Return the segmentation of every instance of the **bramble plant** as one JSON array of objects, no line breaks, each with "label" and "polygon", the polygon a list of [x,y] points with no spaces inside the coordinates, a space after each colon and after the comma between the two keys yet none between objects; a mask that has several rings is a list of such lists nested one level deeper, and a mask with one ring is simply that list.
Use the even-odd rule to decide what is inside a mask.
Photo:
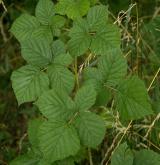
[{"label": "bramble plant", "polygon": [[[38,107],[42,117],[29,121],[28,135],[31,146],[27,153],[18,157],[10,163],[13,165],[72,165],[85,159],[86,152],[90,153],[91,160],[91,150],[98,150],[99,146],[103,141],[107,132],[106,129],[114,127],[114,125],[117,114],[120,120],[124,125],[153,114],[148,94],[144,82],[135,75],[127,73],[127,62],[121,50],[121,39],[120,30],[112,21],[109,17],[108,7],[99,3],[95,0],[60,0],[55,6],[51,0],[39,0],[35,10],[35,17],[28,14],[22,14],[12,25],[11,31],[20,43],[21,47],[22,56],[26,62],[26,65],[13,72],[11,78],[14,91],[19,105],[27,102],[31,102]],[[160,165],[160,159],[158,153],[148,150],[135,151],[130,149],[126,141],[117,148],[111,158],[111,165],[140,165],[144,164],[153,165]],[[98,163],[102,165],[106,162],[104,154],[104,159]]]}]

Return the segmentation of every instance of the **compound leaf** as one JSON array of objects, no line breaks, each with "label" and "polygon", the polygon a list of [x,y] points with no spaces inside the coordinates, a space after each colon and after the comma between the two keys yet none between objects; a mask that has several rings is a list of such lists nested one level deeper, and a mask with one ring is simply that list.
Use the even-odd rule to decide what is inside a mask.
[{"label": "compound leaf", "polygon": [[71,55],[75,56],[79,56],[83,54],[89,49],[90,49],[92,53],[100,55],[104,55],[107,52],[115,48],[119,47],[120,43],[120,33],[119,29],[115,25],[108,23],[107,24],[108,11],[106,7],[101,5],[100,6],[96,6],[91,8],[88,14],[88,19],[79,19],[75,21],[73,26],[70,31],[69,35],[71,39],[69,40],[68,45]]},{"label": "compound leaf", "polygon": [[22,67],[16,71],[14,71],[11,77],[13,89],[14,89],[14,92],[18,101],[18,103],[19,105],[25,102],[35,101],[43,92],[49,89],[49,79],[47,75],[43,72],[42,72],[36,67],[29,65],[27,65]]}]

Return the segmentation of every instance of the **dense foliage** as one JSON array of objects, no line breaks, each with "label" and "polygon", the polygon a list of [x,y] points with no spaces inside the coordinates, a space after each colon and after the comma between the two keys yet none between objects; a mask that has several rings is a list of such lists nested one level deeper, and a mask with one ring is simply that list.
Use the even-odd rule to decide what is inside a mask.
[{"label": "dense foliage", "polygon": [[[122,11],[115,17],[118,11],[113,3],[95,0],[60,0],[54,3],[50,0],[39,0],[36,4],[31,4],[32,8],[31,13],[23,12],[12,24],[10,31],[20,43],[21,55],[24,60],[23,65],[13,71],[11,78],[12,86],[19,106],[26,110],[23,112],[29,119],[27,132],[19,139],[19,155],[13,160],[9,158],[11,165],[72,165],[77,164],[104,165],[141,165],[145,164],[152,165],[160,165],[159,145],[160,143],[159,130],[160,106],[159,101],[160,95],[158,75],[160,70],[159,43],[159,32],[160,20],[158,14],[160,9],[156,9],[151,20],[150,17],[145,20],[140,12],[141,6],[135,3],[129,6],[130,2],[122,3],[118,1],[120,10],[122,7],[126,8],[126,12]],[[2,142],[7,134],[2,132],[0,142]],[[28,134],[27,147],[23,142]],[[159,3],[155,1],[154,7]],[[2,33],[3,39],[6,34]],[[35,14],[33,11],[35,5]]]}]

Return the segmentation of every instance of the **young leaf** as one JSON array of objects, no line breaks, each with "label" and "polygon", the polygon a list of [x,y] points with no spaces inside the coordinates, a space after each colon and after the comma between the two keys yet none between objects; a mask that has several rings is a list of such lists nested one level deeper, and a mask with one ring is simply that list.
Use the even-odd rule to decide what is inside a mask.
[{"label": "young leaf", "polygon": [[38,19],[41,23],[41,24],[46,25],[50,25],[52,21],[55,14],[54,11],[54,6],[52,1],[50,0],[39,0],[38,5],[37,3],[35,14]]},{"label": "young leaf", "polygon": [[42,72],[36,67],[34,67],[30,65],[27,65],[22,67],[16,71],[14,71],[11,77],[12,83],[13,88],[19,105],[25,102],[35,101],[43,92],[49,89],[49,79],[47,75],[43,72]]},{"label": "young leaf", "polygon": [[113,50],[109,52],[105,55],[101,57],[100,58],[98,64],[98,68],[102,75],[104,79],[105,85],[112,86],[113,86],[117,85],[122,78],[127,74],[127,64],[125,59],[122,54],[122,52],[118,49],[113,49]]},{"label": "young leaf", "polygon": [[123,120],[132,120],[139,119],[146,116],[147,115],[149,115],[153,113],[151,107],[146,89],[143,82],[137,77],[135,76],[133,76],[125,80],[121,81],[117,89],[117,91],[118,89],[116,98],[117,106],[117,110],[118,110],[120,114],[120,118]]},{"label": "young leaf", "polygon": [[77,107],[79,111],[85,111],[92,107],[93,106],[96,100],[96,92],[93,87],[94,86],[83,86],[83,87],[79,89],[75,97],[75,102]]},{"label": "young leaf", "polygon": [[132,152],[128,147],[126,143],[124,143],[120,145],[115,151],[112,156],[111,161],[111,165],[133,165],[133,154]]},{"label": "young leaf", "polygon": [[105,133],[105,124],[102,118],[101,118],[97,115],[93,113],[89,112],[80,112],[80,113],[78,117],[75,121],[75,125],[78,131],[80,138],[82,144],[88,147],[96,148],[102,141],[104,137]]},{"label": "young leaf", "polygon": [[143,149],[144,150],[137,151],[135,154],[134,162],[133,165],[159,165],[160,163],[160,155],[157,153],[151,150]]},{"label": "young leaf", "polygon": [[57,89],[53,89],[46,92],[40,97],[36,103],[36,104],[39,108],[43,115],[50,119],[59,120],[61,119],[68,120],[69,116],[73,115],[73,111],[72,110],[74,106],[74,104],[72,100],[64,91],[64,90]]},{"label": "young leaf", "polygon": [[28,40],[21,42],[21,49],[23,58],[30,64],[41,67],[44,67],[52,61],[52,53],[50,43],[44,38],[40,38],[42,39],[36,39]]},{"label": "young leaf", "polygon": [[32,38],[32,37],[37,30],[38,28],[39,30],[40,24],[36,17],[32,16],[28,14],[24,14],[22,15],[18,18],[16,20],[13,24],[11,28],[11,31],[18,40],[21,41],[31,38]]},{"label": "young leaf", "polygon": [[87,12],[90,6],[90,4],[89,0],[75,0],[77,1],[73,0],[60,0],[55,7],[56,14],[57,13],[63,15],[67,15],[69,18],[74,19],[79,18],[85,15]]},{"label": "young leaf", "polygon": [[[49,67],[47,72],[48,72],[49,77],[51,85],[53,88],[67,91],[69,93],[73,90],[75,82],[75,78],[72,72],[67,69],[66,67],[58,65],[54,65],[54,64]],[[57,58],[56,59],[57,61]]]},{"label": "young leaf", "polygon": [[65,123],[64,123],[61,121],[54,121],[50,120],[45,122],[41,125],[39,132],[40,148],[44,155],[44,159],[49,160],[51,163],[57,160],[61,160],[68,157],[76,154],[80,148],[80,144],[78,136],[76,131],[74,127],[70,125],[70,126]]}]

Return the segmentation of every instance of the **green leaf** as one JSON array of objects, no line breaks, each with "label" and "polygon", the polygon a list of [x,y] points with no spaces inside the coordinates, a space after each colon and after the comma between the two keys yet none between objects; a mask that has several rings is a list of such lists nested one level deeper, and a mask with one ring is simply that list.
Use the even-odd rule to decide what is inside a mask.
[{"label": "green leaf", "polygon": [[35,14],[39,21],[44,25],[50,25],[53,19],[55,13],[54,12],[54,6],[52,1],[50,0],[39,0],[38,5],[37,3]]},{"label": "green leaf", "polygon": [[38,156],[37,158],[34,154],[26,154],[22,155],[17,157],[17,158],[10,162],[10,165],[38,165],[39,160]]},{"label": "green leaf", "polygon": [[80,112],[80,113],[76,120],[75,121],[75,125],[78,131],[80,138],[82,144],[88,147],[90,147],[94,148],[101,143],[105,135],[105,125],[104,120],[97,115],[93,113],[89,112]]},{"label": "green leaf", "polygon": [[103,76],[101,71],[98,69],[94,67],[88,67],[84,69],[83,76],[85,81],[89,80],[93,80],[92,79],[100,82],[101,81],[103,80]]},{"label": "green leaf", "polygon": [[49,64],[52,60],[52,53],[50,43],[44,38],[40,38],[42,39],[35,39],[23,41],[21,44],[21,49],[23,58],[30,64],[41,67],[44,67]]},{"label": "green leaf", "polygon": [[43,122],[43,120],[38,118],[37,119],[31,120],[29,121],[28,130],[28,134],[29,140],[32,145],[33,148],[38,148],[39,144],[38,137],[38,131],[40,126]]},{"label": "green leaf", "polygon": [[49,67],[47,72],[48,72],[49,77],[51,85],[53,88],[67,91],[69,93],[73,90],[75,82],[75,78],[72,72],[70,71],[65,67],[58,65],[54,65],[54,64]]},{"label": "green leaf", "polygon": [[53,38],[53,34],[49,26],[40,26],[33,34],[33,36],[29,38],[26,38],[26,40],[28,39],[32,40],[30,39],[40,39],[40,41],[43,37],[48,43],[52,43]]},{"label": "green leaf", "polygon": [[48,160],[51,162],[53,162],[57,160],[61,160],[68,157],[76,154],[80,148],[80,144],[78,136],[76,131],[74,127],[65,123],[64,123],[61,121],[49,121],[51,120],[44,122],[41,126],[39,132],[40,148],[44,155],[44,159]]},{"label": "green leaf", "polygon": [[128,147],[126,143],[121,144],[118,148],[117,148],[112,156],[111,161],[111,165],[133,165],[133,154],[132,152]]},{"label": "green leaf", "polygon": [[63,160],[57,161],[53,164],[51,165],[76,165],[74,163],[74,159],[72,157],[68,157],[70,158],[67,158]]},{"label": "green leaf", "polygon": [[54,35],[57,36],[59,36],[55,33],[57,33],[58,29],[64,26],[65,25],[65,21],[66,21],[64,17],[57,15],[55,15],[52,20],[51,25],[52,30]]},{"label": "green leaf", "polygon": [[117,110],[118,110],[120,114],[120,118],[123,120],[132,120],[139,119],[146,116],[147,115],[149,115],[153,113],[150,105],[148,96],[147,91],[143,82],[138,77],[134,76],[130,77],[125,80],[121,81],[117,89],[117,91],[118,89],[116,98],[117,106]]},{"label": "green leaf", "polygon": [[88,29],[88,25],[86,21],[87,20],[82,19],[78,19],[80,20],[75,21],[73,27],[70,31],[69,35],[71,38],[68,43],[69,50],[71,54],[71,55],[75,56],[79,56],[83,54],[85,52],[86,52],[90,45],[91,41],[91,37],[88,32],[89,31]]},{"label": "green leaf", "polygon": [[69,53],[65,54],[62,54],[58,56],[57,55],[54,59],[54,62],[52,63],[64,66],[67,66],[71,64],[73,60],[73,59],[70,55]]},{"label": "green leaf", "polygon": [[89,11],[87,17],[87,19],[89,27],[94,29],[95,30],[96,30],[102,26],[105,26],[106,24],[107,19],[108,21],[108,7],[103,5],[99,5],[92,7]]},{"label": "green leaf", "polygon": [[64,26],[65,22],[65,18],[64,17],[59,15],[55,15],[53,18],[52,23],[52,27],[53,29],[58,28],[60,28]]},{"label": "green leaf", "polygon": [[104,56],[103,56],[99,59],[98,66],[99,72],[101,72],[103,78],[105,83],[105,85],[109,86],[113,86],[117,85],[122,78],[127,74],[127,64],[126,60],[123,56],[121,51],[119,49],[115,49],[109,52]]},{"label": "green leaf", "polygon": [[127,71],[127,65],[126,61],[122,55],[122,52],[118,49],[112,49],[114,50],[110,51],[106,54],[98,59],[98,68],[93,67],[89,67],[84,70],[84,76],[85,84],[94,84],[94,86],[97,92],[97,96],[96,105],[106,105],[107,101],[109,101],[111,95],[110,88],[116,86],[125,75],[126,75]]},{"label": "green leaf", "polygon": [[96,100],[96,92],[93,87],[94,86],[84,86],[80,88],[77,93],[75,97],[75,102],[78,109],[78,111],[85,111],[92,107],[94,104]]},{"label": "green leaf", "polygon": [[70,31],[69,35],[71,39],[69,40],[68,45],[71,55],[75,56],[79,56],[83,54],[89,49],[90,49],[92,53],[99,55],[103,55],[114,48],[116,48],[120,46],[120,33],[119,29],[115,25],[108,23],[107,24],[107,20],[108,14],[107,7],[100,5],[101,6],[96,6],[91,8],[87,15],[88,19],[79,19],[75,21],[73,26]]},{"label": "green leaf", "polygon": [[18,101],[18,103],[19,105],[25,102],[35,101],[43,92],[49,89],[49,80],[47,75],[43,72],[42,72],[37,68],[30,65],[27,65],[22,67],[16,71],[14,71],[11,77],[13,89],[14,89],[14,92]]},{"label": "green leaf", "polygon": [[99,88],[97,90],[97,97],[96,104],[94,105],[99,106],[106,106],[108,102],[111,98],[111,94],[110,90],[105,87],[99,85]]},{"label": "green leaf", "polygon": [[62,55],[60,54],[65,54],[66,53],[65,49],[65,45],[61,40],[57,40],[53,42],[52,47],[52,52],[54,55],[55,56]]},{"label": "green leaf", "polygon": [[134,162],[133,165],[159,165],[160,163],[160,155],[157,153],[151,150],[143,149],[144,150],[137,151],[135,154]]},{"label": "green leaf", "polygon": [[61,119],[68,120],[69,116],[73,115],[73,111],[72,110],[74,106],[74,104],[72,100],[64,91],[64,90],[61,91],[58,87],[57,89],[53,89],[46,92],[40,97],[36,103],[36,104],[39,108],[43,115],[50,119],[54,120]]},{"label": "green leaf", "polygon": [[99,1],[97,0],[89,0],[91,5],[93,5],[97,3]]},{"label": "green leaf", "polygon": [[40,25],[39,21],[36,19],[37,18],[28,14],[23,14],[18,18],[16,20],[16,22],[15,20],[11,28],[11,31],[14,35],[19,41],[25,40],[33,37],[35,32],[37,31],[38,28],[39,30]]},{"label": "green leaf", "polygon": [[56,14],[57,13],[63,15],[67,15],[69,18],[74,19],[84,16],[87,12],[90,6],[90,2],[87,0],[75,0],[77,1],[73,0],[59,0],[59,1],[55,7]]},{"label": "green leaf", "polygon": [[88,149],[87,151],[86,147],[82,146],[81,147],[77,154],[75,155],[73,156],[75,157],[72,157],[76,163],[80,163],[81,161],[86,159],[88,155],[87,156]]},{"label": "green leaf", "polygon": [[101,26],[95,33],[92,37],[92,39],[90,48],[91,52],[93,52],[95,54],[102,55],[107,54],[105,53],[113,49],[118,47],[119,49],[120,41],[120,32],[117,26],[116,26],[112,24],[106,24],[105,26]]},{"label": "green leaf", "polygon": [[92,85],[96,91],[97,92],[97,96],[95,106],[105,106],[109,100],[111,95],[111,93],[109,89],[104,86],[104,81],[103,83],[104,79],[103,76],[100,71],[97,68],[89,67],[84,70],[84,85]]}]

